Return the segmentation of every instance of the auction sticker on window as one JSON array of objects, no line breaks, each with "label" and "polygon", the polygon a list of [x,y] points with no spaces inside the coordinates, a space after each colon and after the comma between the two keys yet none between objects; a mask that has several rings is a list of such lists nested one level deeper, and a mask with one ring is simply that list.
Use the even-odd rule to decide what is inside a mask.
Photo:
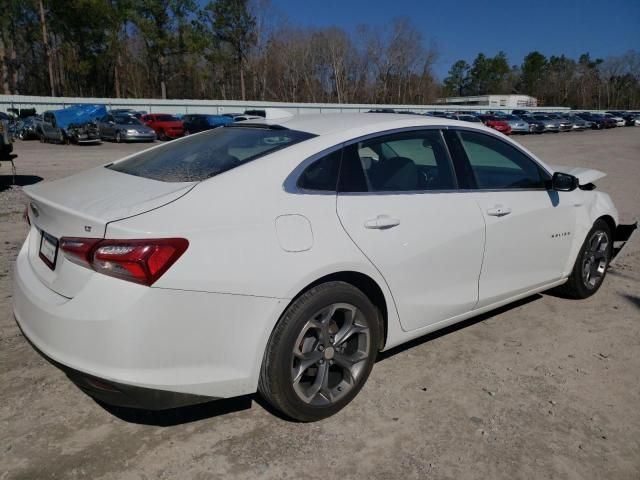
[{"label": "auction sticker on window", "polygon": [[54,237],[43,231],[42,230],[42,234],[40,246],[39,256],[49,268],[54,269],[56,264],[58,248],[58,240]]}]

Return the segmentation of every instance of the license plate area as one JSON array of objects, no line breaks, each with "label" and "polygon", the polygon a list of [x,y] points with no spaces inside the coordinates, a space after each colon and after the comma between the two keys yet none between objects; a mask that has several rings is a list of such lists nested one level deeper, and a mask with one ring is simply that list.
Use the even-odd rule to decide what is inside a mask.
[{"label": "license plate area", "polygon": [[41,238],[39,252],[39,256],[42,260],[51,270],[55,269],[57,259],[58,251],[58,240],[51,235],[41,230]]}]

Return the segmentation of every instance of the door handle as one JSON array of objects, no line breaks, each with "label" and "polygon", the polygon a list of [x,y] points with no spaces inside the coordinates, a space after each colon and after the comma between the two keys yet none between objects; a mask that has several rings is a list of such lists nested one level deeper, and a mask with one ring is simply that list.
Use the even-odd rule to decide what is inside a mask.
[{"label": "door handle", "polygon": [[378,215],[375,219],[371,219],[365,222],[365,228],[372,229],[380,229],[382,230],[391,228],[396,226],[400,224],[400,220],[390,217],[386,215]]},{"label": "door handle", "polygon": [[511,209],[507,207],[500,206],[496,206],[496,207],[488,209],[486,213],[490,216],[502,217],[511,213]]}]

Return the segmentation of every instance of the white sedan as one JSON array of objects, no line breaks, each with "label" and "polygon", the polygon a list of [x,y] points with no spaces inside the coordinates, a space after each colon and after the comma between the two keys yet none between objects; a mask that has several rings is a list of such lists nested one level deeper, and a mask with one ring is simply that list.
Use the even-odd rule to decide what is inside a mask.
[{"label": "white sedan", "polygon": [[418,116],[383,114],[323,114],[246,122],[196,134],[60,180],[26,187],[30,232],[16,260],[14,313],[19,326],[33,345],[89,394],[111,404],[158,409],[259,392],[278,410],[299,421],[313,421],[332,415],[347,405],[364,385],[379,352],[530,295],[553,288],[568,297],[585,298],[598,291],[619,241],[627,240],[634,226],[619,225],[617,212],[608,194],[595,190],[593,182],[605,174],[594,170],[548,166],[509,138],[479,124]]}]

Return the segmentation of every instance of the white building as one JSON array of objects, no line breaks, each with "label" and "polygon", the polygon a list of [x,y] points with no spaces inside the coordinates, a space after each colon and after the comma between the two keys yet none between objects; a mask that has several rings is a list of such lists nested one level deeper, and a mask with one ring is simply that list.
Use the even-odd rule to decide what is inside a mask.
[{"label": "white building", "polygon": [[533,97],[525,95],[518,95],[513,94],[509,95],[485,95],[475,96],[453,97],[442,98],[437,100],[437,104],[442,104],[460,106],[465,105],[469,106],[488,107],[512,109],[516,108],[531,107],[537,107],[537,99]]}]

